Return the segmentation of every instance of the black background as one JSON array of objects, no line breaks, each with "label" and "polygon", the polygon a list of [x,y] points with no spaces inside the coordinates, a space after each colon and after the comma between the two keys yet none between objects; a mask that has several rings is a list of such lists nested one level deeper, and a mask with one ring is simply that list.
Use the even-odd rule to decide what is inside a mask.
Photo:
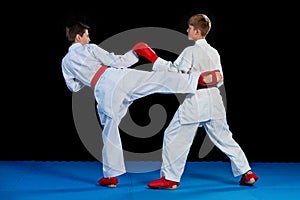
[{"label": "black background", "polygon": [[[206,13],[212,21],[212,29],[206,40],[220,52],[225,79],[227,110],[227,120],[234,137],[246,153],[249,161],[272,162],[300,162],[298,135],[298,92],[297,73],[299,65],[297,61],[297,24],[293,5],[286,3],[263,5],[253,1],[237,3],[220,3],[216,1],[198,2],[184,1],[180,4],[164,2],[143,1],[139,3],[129,2],[98,2],[67,2],[63,3],[45,2],[7,7],[7,13],[2,18],[2,107],[1,160],[95,160],[80,141],[74,124],[72,112],[72,95],[65,85],[61,71],[61,60],[67,51],[69,45],[65,37],[65,26],[70,20],[79,19],[91,26],[90,35],[93,43],[97,44],[114,35],[130,29],[142,27],[162,27],[186,33],[186,21],[193,13]],[[172,100],[173,95],[151,95],[134,102],[130,109],[139,124],[144,125],[147,121],[145,106],[151,102]],[[142,141],[133,141],[127,138],[125,133],[121,133],[124,148],[134,151],[145,151],[153,145],[160,147],[162,143],[162,133],[148,145]],[[198,154],[205,132],[199,128],[188,159],[194,161],[199,160]],[[215,147],[203,160],[229,160],[226,156]],[[171,103],[168,117],[169,121],[177,105]],[[165,56],[172,61],[176,58]]]}]

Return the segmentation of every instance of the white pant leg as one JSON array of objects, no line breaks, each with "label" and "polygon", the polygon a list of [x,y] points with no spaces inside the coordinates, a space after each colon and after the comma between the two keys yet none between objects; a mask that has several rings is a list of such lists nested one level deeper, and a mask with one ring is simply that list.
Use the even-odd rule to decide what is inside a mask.
[{"label": "white pant leg", "polygon": [[151,94],[158,93],[166,94],[183,93],[187,94],[190,93],[195,93],[196,91],[195,87],[193,87],[195,81],[195,77],[186,74],[182,74],[171,72],[151,72],[135,70],[131,70],[121,79],[117,86],[120,87],[120,91],[126,91],[127,95],[130,99],[132,101]]},{"label": "white pant leg", "polygon": [[218,119],[216,120],[211,120],[207,122],[203,123],[204,129],[205,127],[206,132],[213,143],[223,152],[229,157],[231,164],[232,172],[235,177],[241,175],[245,173],[249,170],[251,169],[249,165],[248,161],[243,151],[237,142],[233,139],[232,134],[226,121],[226,119]]},{"label": "white pant leg", "polygon": [[163,144],[162,157],[161,176],[165,176],[169,180],[180,182],[180,180],[184,170],[188,154],[198,127],[199,123],[195,123],[182,125],[179,120],[179,112],[178,109],[168,127],[165,131],[164,135]]},{"label": "white pant leg", "polygon": [[126,171],[124,161],[122,145],[118,127],[119,123],[117,122],[113,119],[107,116],[105,120],[102,135],[103,143],[104,145],[102,151],[103,172],[103,176],[106,177],[113,177],[118,176],[125,173]]}]

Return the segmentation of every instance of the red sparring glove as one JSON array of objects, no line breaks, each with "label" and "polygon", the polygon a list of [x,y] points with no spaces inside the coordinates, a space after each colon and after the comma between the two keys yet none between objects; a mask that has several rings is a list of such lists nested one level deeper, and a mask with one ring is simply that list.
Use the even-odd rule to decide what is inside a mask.
[{"label": "red sparring glove", "polygon": [[[198,80],[198,85],[199,83],[202,87],[203,86],[207,87],[216,85],[218,81],[217,78],[216,72],[221,72],[218,70],[212,70],[214,71],[209,71],[203,72],[200,76]],[[205,77],[206,77],[211,75],[212,77],[211,82],[209,82],[205,81]]]},{"label": "red sparring glove", "polygon": [[158,57],[154,51],[145,43],[144,42],[140,42],[136,44],[132,47],[132,51],[133,49],[138,55],[143,57],[150,61],[152,63],[154,63]]}]

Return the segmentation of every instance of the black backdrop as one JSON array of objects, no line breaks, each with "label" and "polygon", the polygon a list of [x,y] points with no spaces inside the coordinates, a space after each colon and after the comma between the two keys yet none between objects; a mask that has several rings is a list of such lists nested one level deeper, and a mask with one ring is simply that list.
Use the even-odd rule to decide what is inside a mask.
[{"label": "black backdrop", "polygon": [[[159,2],[148,1],[137,3],[126,2],[120,3],[114,2],[99,3],[88,2],[59,4],[43,2],[32,5],[28,4],[23,10],[21,5],[8,7],[8,13],[3,16],[2,43],[2,107],[1,160],[95,160],[82,143],[77,133],[72,114],[72,94],[68,91],[62,76],[60,62],[69,47],[65,37],[65,25],[70,20],[79,19],[89,24],[92,29],[90,33],[92,42],[97,44],[114,35],[130,29],[142,27],[162,27],[186,33],[186,21],[190,15],[197,13],[206,13],[212,21],[212,29],[206,40],[220,52],[225,79],[228,124],[236,140],[242,147],[250,161],[273,162],[299,162],[300,158],[297,152],[298,147],[297,112],[297,66],[294,61],[295,53],[289,49],[297,49],[295,33],[296,24],[291,21],[296,18],[290,4],[266,5],[251,1],[238,4],[229,2],[220,4],[216,1],[199,2],[165,3],[163,7]],[[136,101],[130,108],[130,112],[134,115],[137,123],[145,126],[148,121],[144,105],[159,101],[172,102],[173,95],[152,95]],[[189,156],[189,160],[226,160],[225,155],[215,148],[203,159],[197,157],[205,132],[199,128]],[[132,141],[126,137],[126,133],[121,133],[125,148],[135,151],[146,151],[151,146],[142,141]],[[150,142],[159,148],[162,143],[162,132],[155,140]],[[169,121],[177,105],[169,102]],[[175,56],[168,57],[171,61]]]}]

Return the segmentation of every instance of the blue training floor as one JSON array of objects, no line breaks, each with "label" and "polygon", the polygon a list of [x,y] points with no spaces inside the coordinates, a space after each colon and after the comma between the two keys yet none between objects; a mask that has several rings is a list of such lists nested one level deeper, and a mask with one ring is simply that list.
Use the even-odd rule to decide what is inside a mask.
[{"label": "blue training floor", "polygon": [[229,163],[225,162],[188,162],[180,185],[177,190],[155,190],[147,188],[147,183],[155,179],[159,178],[159,170],[138,173],[134,172],[129,172],[119,177],[119,183],[117,188],[108,188],[97,185],[97,180],[102,177],[102,167],[100,162],[96,161],[0,161],[0,200],[97,200],[104,199],[137,200],[182,199],[186,200],[190,199],[243,200],[300,200],[300,163],[251,163],[252,168],[259,177],[259,179],[254,186],[241,186],[238,184],[240,177],[233,177]]}]

